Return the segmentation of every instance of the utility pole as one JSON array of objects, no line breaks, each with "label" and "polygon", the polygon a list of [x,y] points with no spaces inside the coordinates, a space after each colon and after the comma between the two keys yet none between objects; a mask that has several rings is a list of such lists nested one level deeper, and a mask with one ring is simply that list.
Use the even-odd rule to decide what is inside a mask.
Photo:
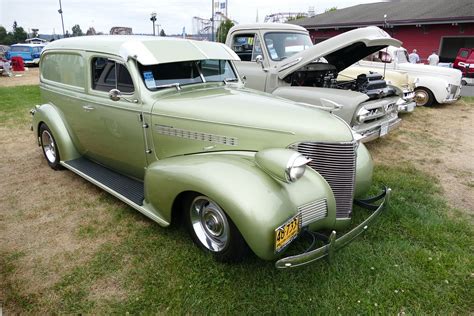
[{"label": "utility pole", "polygon": [[63,39],[65,35],[64,23],[63,18],[63,14],[61,0],[59,0],[59,3],[60,7],[58,11],[58,12],[61,16],[62,27],[63,35]]},{"label": "utility pole", "polygon": [[156,17],[157,13],[156,12],[152,12],[151,15],[150,21],[151,20],[153,24],[153,36],[155,36],[155,23],[157,19]]},{"label": "utility pole", "polygon": [[211,26],[211,41],[215,42],[214,35],[214,0],[212,0],[212,10],[211,23],[212,21]]}]

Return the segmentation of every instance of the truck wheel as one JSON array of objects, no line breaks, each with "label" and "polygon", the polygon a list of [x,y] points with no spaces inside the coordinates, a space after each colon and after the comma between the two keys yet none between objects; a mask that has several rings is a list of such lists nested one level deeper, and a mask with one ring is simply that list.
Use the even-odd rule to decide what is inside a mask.
[{"label": "truck wheel", "polygon": [[58,151],[57,145],[52,133],[46,124],[42,123],[40,126],[39,130],[40,142],[42,150],[48,164],[52,169],[57,170],[62,169],[60,162],[59,149]]},{"label": "truck wheel", "polygon": [[428,89],[423,87],[421,87],[415,89],[415,97],[416,105],[419,106],[432,106],[435,101],[433,93]]},{"label": "truck wheel", "polygon": [[248,252],[248,246],[235,225],[219,205],[208,197],[203,195],[192,195],[185,204],[185,219],[188,230],[193,240],[196,244],[207,252],[212,253],[217,261],[226,262],[234,262],[242,260]]}]

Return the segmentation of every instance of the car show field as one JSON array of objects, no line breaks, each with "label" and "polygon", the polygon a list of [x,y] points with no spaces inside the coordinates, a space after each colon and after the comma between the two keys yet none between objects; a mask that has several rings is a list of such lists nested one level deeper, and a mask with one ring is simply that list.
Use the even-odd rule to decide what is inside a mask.
[{"label": "car show field", "polygon": [[[337,313],[345,314],[368,313],[438,313],[457,314],[472,310],[472,284],[474,267],[472,262],[474,165],[470,158],[474,150],[470,135],[474,134],[474,99],[463,98],[454,104],[416,108],[414,112],[402,115],[402,124],[397,131],[366,145],[376,161],[374,190],[380,184],[389,184],[393,190],[391,207],[363,236],[339,252],[331,264],[323,261],[292,271],[276,271],[273,264],[252,256],[237,264],[222,264],[215,261],[192,244],[183,228],[164,229],[107,193],[68,171],[55,171],[49,168],[30,130],[31,118],[28,111],[40,102],[38,86],[28,86],[0,88],[1,155],[0,180],[0,241],[3,245],[0,256],[0,297],[4,310],[13,313],[237,313],[243,309],[251,313]],[[356,207],[354,219],[356,225],[369,213]]]}]

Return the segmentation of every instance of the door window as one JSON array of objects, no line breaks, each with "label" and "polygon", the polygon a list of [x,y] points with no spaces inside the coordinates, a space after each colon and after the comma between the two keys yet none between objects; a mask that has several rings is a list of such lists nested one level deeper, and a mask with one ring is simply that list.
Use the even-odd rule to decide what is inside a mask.
[{"label": "door window", "polygon": [[261,46],[258,38],[255,33],[248,33],[244,34],[239,34],[235,35],[233,39],[232,48],[237,55],[239,56],[242,61],[254,61],[257,55],[262,55]]},{"label": "door window", "polygon": [[134,88],[133,83],[129,72],[126,67],[122,64],[110,59],[98,57],[92,59],[92,88],[95,90],[108,92],[112,89],[117,89],[124,93],[134,93]]}]

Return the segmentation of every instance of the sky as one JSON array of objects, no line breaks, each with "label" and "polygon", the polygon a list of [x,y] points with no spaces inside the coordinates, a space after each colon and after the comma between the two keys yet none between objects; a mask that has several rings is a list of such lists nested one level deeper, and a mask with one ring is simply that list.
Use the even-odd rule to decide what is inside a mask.
[{"label": "sky", "polygon": [[[84,34],[91,25],[98,32],[108,33],[111,27],[116,26],[132,27],[134,33],[153,33],[153,28],[149,17],[153,11],[157,13],[157,23],[168,34],[181,34],[184,26],[187,34],[193,33],[193,17],[211,18],[212,0],[105,0],[61,0],[65,27],[71,33],[72,25],[79,24]],[[314,7],[316,14],[324,12],[328,8],[334,7],[341,8],[369,2],[377,2],[377,0],[320,0],[314,1],[298,0],[228,0],[228,16],[240,24],[256,22],[257,12],[261,23],[267,14],[282,12],[307,12],[310,7]],[[40,34],[61,34],[62,30],[60,14],[58,13],[59,5],[59,0],[0,0],[0,24],[10,31],[15,20],[26,30],[38,27]]]}]

